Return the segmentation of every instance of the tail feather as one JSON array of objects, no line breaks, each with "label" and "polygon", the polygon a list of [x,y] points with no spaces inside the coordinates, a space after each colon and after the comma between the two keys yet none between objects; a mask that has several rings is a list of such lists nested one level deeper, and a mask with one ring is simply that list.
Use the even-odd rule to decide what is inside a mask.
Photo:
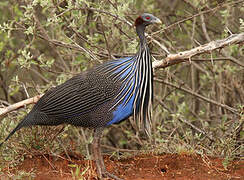
[{"label": "tail feather", "polygon": [[7,141],[14,133],[20,129],[25,126],[28,126],[28,122],[30,118],[29,113],[17,126],[13,129],[5,139],[4,141],[0,143],[0,148],[3,144],[3,143]]}]

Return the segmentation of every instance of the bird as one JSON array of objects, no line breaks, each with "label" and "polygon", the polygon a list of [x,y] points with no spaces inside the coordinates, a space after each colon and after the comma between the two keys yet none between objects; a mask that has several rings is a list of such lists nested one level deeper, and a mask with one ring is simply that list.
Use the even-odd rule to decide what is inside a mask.
[{"label": "bird", "polygon": [[138,49],[136,54],[132,56],[115,59],[96,66],[73,77],[62,84],[50,89],[43,95],[19,124],[14,128],[0,145],[0,146],[11,137],[14,133],[22,128],[36,125],[47,126],[56,126],[62,124],[72,124],[70,125],[85,127],[94,129],[93,140],[91,146],[92,153],[96,166],[97,175],[99,178],[108,177],[115,179],[121,179],[106,170],[101,152],[100,143],[103,129],[113,124],[117,124],[133,116],[136,123],[140,129],[144,129],[146,133],[150,136],[153,96],[153,74],[151,56],[145,34],[145,30],[148,25],[161,23],[160,19],[149,13],[144,13],[137,17],[134,24],[139,41]]}]

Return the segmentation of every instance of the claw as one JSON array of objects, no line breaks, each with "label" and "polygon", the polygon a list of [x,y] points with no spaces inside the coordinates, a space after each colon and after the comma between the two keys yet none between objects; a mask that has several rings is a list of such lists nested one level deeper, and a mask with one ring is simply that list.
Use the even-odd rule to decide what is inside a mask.
[{"label": "claw", "polygon": [[120,178],[115,175],[112,174],[106,171],[102,173],[104,174],[103,175],[106,177],[113,178],[111,179],[118,180],[124,180]]}]

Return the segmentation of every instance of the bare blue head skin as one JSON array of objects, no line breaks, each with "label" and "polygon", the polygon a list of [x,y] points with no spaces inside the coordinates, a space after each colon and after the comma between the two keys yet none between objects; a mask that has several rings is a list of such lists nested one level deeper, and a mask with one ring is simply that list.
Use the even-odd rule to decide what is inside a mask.
[{"label": "bare blue head skin", "polygon": [[147,26],[151,24],[160,24],[162,23],[160,19],[156,17],[149,13],[143,13],[142,15],[137,18],[135,22],[136,30],[137,33],[140,39],[141,43],[142,44],[143,44],[145,40],[144,36],[144,32],[146,27]]},{"label": "bare blue head skin", "polygon": [[156,23],[156,24],[160,24],[162,23],[160,19],[156,17],[149,13],[144,13],[136,19],[135,24],[136,27],[141,25],[144,26],[148,26],[148,25]]}]

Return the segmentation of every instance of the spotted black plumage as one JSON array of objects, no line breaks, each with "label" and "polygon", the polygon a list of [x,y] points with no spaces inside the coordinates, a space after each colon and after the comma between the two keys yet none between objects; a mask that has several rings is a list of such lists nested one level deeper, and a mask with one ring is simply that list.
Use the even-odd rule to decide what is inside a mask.
[{"label": "spotted black plumage", "polygon": [[116,179],[120,179],[106,171],[101,154],[100,147],[100,139],[104,128],[112,124],[121,122],[133,114],[139,129],[144,128],[150,136],[152,98],[153,94],[152,71],[152,66],[151,57],[144,33],[145,27],[148,25],[161,22],[159,19],[148,13],[144,13],[136,19],[135,23],[137,35],[139,36],[140,42],[139,50],[134,56],[113,60],[93,68],[74,77],[62,84],[46,92],[34,106],[27,116],[21,121],[5,140],[9,139],[15,132],[23,127],[35,125],[48,125],[71,124],[77,126],[87,127],[95,129],[94,138],[92,148],[97,167],[98,176],[108,176]]}]

